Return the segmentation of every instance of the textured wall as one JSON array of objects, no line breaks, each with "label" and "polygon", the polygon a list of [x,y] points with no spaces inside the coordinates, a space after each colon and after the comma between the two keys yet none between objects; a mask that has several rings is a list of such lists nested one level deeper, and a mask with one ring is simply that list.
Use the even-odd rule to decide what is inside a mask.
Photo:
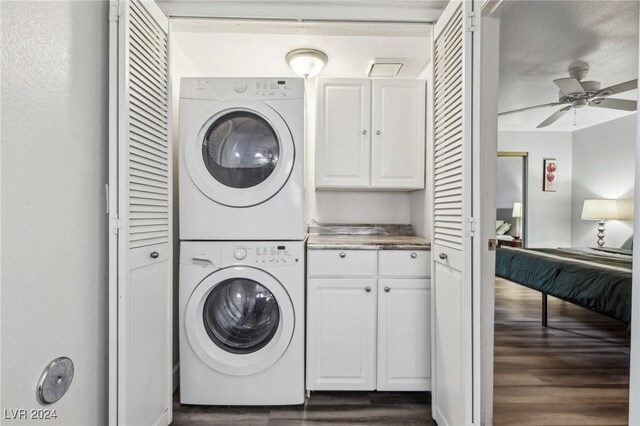
[{"label": "textured wall", "polygon": [[75,378],[67,394],[48,408],[56,409],[57,418],[41,423],[72,425],[104,424],[107,419],[107,306],[107,229],[104,185],[107,181],[108,113],[108,4],[100,1],[62,2],[0,2],[2,38],[1,55],[1,215],[2,219],[1,312],[1,381],[0,410],[39,408],[35,393],[36,384],[43,369],[52,359],[65,355],[75,362]]}]

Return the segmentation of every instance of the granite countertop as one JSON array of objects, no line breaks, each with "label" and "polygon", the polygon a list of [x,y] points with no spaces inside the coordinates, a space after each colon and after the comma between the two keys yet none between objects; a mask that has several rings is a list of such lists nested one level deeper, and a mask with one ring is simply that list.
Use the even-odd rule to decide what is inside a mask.
[{"label": "granite countertop", "polygon": [[427,238],[416,236],[411,225],[387,225],[383,224],[367,225],[318,224],[310,226],[307,244],[308,249],[350,249],[369,250],[382,249],[405,250],[427,250],[432,246]]}]

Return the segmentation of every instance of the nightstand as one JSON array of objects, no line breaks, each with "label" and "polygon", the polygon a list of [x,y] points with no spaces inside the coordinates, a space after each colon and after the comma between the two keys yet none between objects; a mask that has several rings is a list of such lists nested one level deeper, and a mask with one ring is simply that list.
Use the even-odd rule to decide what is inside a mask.
[{"label": "nightstand", "polygon": [[502,240],[498,239],[497,242],[497,247],[505,246],[512,247],[522,248],[522,241],[521,239],[507,240]]}]

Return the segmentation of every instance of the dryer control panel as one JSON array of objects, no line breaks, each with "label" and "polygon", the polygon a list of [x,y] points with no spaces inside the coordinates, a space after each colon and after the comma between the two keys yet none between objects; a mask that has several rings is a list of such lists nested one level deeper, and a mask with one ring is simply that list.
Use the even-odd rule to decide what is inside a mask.
[{"label": "dryer control panel", "polygon": [[296,96],[296,94],[290,80],[284,79],[279,80],[263,81],[258,80],[254,82],[248,91],[257,98],[266,99],[264,98],[274,99],[285,99]]},{"label": "dryer control panel", "polygon": [[180,98],[207,100],[244,99],[267,100],[277,100],[300,99],[304,98],[304,80],[296,77],[285,77],[281,78],[181,78]]}]

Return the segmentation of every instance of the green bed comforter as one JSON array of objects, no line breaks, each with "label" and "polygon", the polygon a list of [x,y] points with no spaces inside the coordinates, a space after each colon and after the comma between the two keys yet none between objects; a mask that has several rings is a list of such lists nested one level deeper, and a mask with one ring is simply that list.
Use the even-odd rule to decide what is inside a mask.
[{"label": "green bed comforter", "polygon": [[626,324],[630,323],[632,278],[631,271],[631,251],[613,250],[615,253],[597,249],[520,249],[503,247],[498,249],[496,255],[496,276],[506,279],[613,318]]}]

